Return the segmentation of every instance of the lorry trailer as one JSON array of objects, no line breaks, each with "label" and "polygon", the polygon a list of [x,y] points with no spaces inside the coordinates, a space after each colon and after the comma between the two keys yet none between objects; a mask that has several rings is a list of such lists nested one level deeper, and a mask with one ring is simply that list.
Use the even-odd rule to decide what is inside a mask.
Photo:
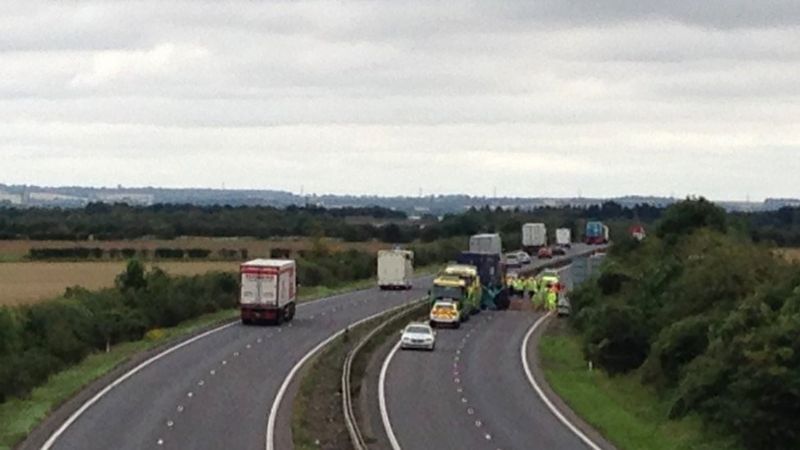
[{"label": "lorry trailer", "polygon": [[268,259],[256,259],[240,265],[241,288],[239,301],[241,319],[244,324],[265,321],[280,324],[284,321],[291,321],[295,315],[296,303],[296,265],[294,260]]},{"label": "lorry trailer", "polygon": [[377,275],[379,288],[383,290],[390,289],[412,289],[413,268],[414,252],[407,250],[403,250],[395,249],[393,250],[379,250],[377,260]]}]

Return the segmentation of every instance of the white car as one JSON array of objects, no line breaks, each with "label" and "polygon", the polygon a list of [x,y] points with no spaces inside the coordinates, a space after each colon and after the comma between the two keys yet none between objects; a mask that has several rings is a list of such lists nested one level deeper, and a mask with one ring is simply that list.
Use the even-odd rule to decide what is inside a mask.
[{"label": "white car", "polygon": [[425,349],[430,351],[434,351],[436,333],[428,324],[416,322],[413,322],[406,326],[401,335],[401,349]]}]

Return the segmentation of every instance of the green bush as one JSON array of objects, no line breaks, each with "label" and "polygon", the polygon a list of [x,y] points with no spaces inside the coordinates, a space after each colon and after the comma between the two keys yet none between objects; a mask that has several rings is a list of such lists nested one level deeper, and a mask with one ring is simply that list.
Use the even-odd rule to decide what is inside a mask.
[{"label": "green bush", "polygon": [[642,381],[653,385],[663,397],[674,399],[670,412],[673,417],[695,414],[735,435],[750,449],[800,449],[800,428],[796,426],[800,411],[800,269],[775,256],[770,249],[753,244],[735,227],[731,226],[724,212],[703,199],[684,201],[668,209],[655,234],[639,244],[626,244],[612,250],[599,276],[572,293],[573,322],[583,339],[586,356],[609,373],[622,373],[641,368]]},{"label": "green bush", "polygon": [[64,298],[31,305],[15,307],[0,307],[0,402],[11,396],[23,396],[53,373],[80,360],[92,351],[101,351],[116,343],[139,339],[150,329],[175,325],[181,321],[224,308],[232,308],[237,304],[238,282],[234,274],[212,273],[190,277],[171,277],[156,268],[146,273],[139,261],[130,261],[125,272],[118,277],[116,288],[93,292],[78,288],[68,288]]}]

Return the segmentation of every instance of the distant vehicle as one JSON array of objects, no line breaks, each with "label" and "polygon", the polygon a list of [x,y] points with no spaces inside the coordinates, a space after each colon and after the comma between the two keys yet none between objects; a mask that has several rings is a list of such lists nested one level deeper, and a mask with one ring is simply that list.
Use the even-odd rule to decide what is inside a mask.
[{"label": "distant vehicle", "polygon": [[593,221],[586,224],[585,240],[586,244],[593,245],[607,244],[609,240],[609,228],[601,222]]},{"label": "distant vehicle", "polygon": [[551,248],[551,251],[554,256],[562,256],[566,255],[567,251],[565,247],[561,246],[555,246]]},{"label": "distant vehicle", "polygon": [[502,254],[502,241],[500,235],[495,233],[486,234],[477,234],[470,237],[469,246],[469,251],[473,253],[492,254]]},{"label": "distant vehicle", "polygon": [[556,230],[556,245],[560,247],[569,248],[571,247],[571,229],[567,228],[560,228]]},{"label": "distant vehicle", "polygon": [[541,247],[537,253],[537,257],[540,259],[549,259],[553,257],[553,251],[551,248],[547,247]]},{"label": "distant vehicle", "polygon": [[504,257],[504,261],[507,269],[517,269],[521,268],[522,264],[519,257],[516,253],[507,253]]},{"label": "distant vehicle", "polygon": [[294,260],[266,259],[257,259],[241,264],[240,269],[241,284],[240,299],[240,312],[242,323],[247,324],[262,321],[270,321],[278,325],[284,321],[291,321],[295,314],[296,290],[296,265]]},{"label": "distant vehicle", "polygon": [[401,333],[401,341],[400,345],[402,349],[425,349],[431,351],[435,350],[435,341],[436,333],[428,324],[416,322],[411,322]]},{"label": "distant vehicle", "polygon": [[558,300],[556,310],[558,316],[562,317],[570,315],[571,310],[571,306],[569,301],[566,296],[561,295]]},{"label": "distant vehicle", "polygon": [[505,264],[508,269],[515,269],[520,268],[529,264],[532,262],[531,258],[529,254],[523,251],[516,251],[512,252],[505,253]]},{"label": "distant vehicle", "polygon": [[522,227],[522,245],[524,250],[529,252],[538,250],[541,247],[547,245],[547,230],[544,223],[525,223]]},{"label": "distant vehicle", "polygon": [[390,289],[412,289],[414,252],[407,250],[403,250],[395,249],[393,250],[379,250],[377,260],[377,275],[379,288],[383,290]]},{"label": "distant vehicle", "polygon": [[431,326],[444,325],[451,326],[455,328],[459,328],[461,323],[464,312],[459,308],[459,304],[455,302],[442,300],[443,301],[436,301],[431,309],[429,316],[429,321]]},{"label": "distant vehicle", "polygon": [[630,227],[629,231],[632,237],[633,238],[639,241],[643,241],[646,236],[645,228],[641,225],[634,225]]}]

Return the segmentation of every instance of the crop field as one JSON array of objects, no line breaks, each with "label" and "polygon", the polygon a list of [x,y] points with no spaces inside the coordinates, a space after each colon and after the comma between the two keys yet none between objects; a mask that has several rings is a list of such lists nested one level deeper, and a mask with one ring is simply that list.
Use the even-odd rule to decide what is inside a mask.
[{"label": "crop field", "polygon": [[[123,271],[126,263],[122,261],[99,261],[97,262],[14,262],[0,263],[0,305],[9,305],[31,303],[56,297],[64,293],[67,287],[78,285],[90,289],[96,289],[113,286],[115,277]],[[191,275],[205,273],[209,271],[238,271],[238,262],[209,262],[203,261],[169,262],[165,261],[154,264],[171,274],[178,275]]]},{"label": "crop field", "polygon": [[[100,248],[105,250],[129,248],[152,251],[160,247],[182,249],[198,248],[211,250],[213,255],[223,249],[239,250],[246,249],[250,258],[269,256],[271,249],[286,249],[294,252],[310,249],[313,244],[310,238],[263,239],[245,238],[218,238],[185,237],[172,240],[155,240],[145,239],[110,241],[44,241],[22,240],[0,240],[0,262],[19,261],[25,259],[31,248],[71,248],[75,247]],[[352,249],[375,252],[379,249],[389,247],[389,245],[381,242],[344,242],[333,239],[324,239],[323,243],[330,249],[334,251]]]},{"label": "crop field", "polygon": [[796,262],[800,262],[800,248],[790,248],[786,249],[782,249],[778,250],[779,253],[791,261]]}]

